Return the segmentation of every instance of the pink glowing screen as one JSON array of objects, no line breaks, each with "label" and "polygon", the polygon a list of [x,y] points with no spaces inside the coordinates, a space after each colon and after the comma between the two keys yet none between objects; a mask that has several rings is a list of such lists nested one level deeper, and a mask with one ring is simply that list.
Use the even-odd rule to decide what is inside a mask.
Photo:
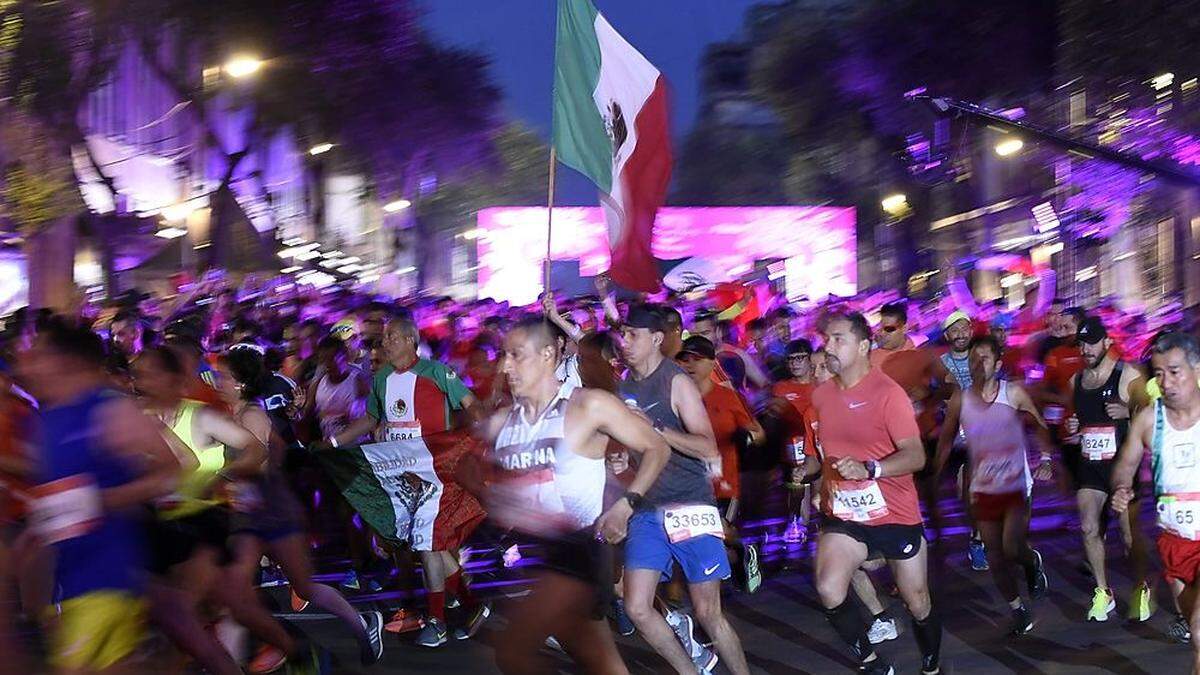
[{"label": "pink glowing screen", "polygon": [[[784,258],[788,297],[806,296],[816,299],[831,295],[847,296],[856,293],[856,210],[846,207],[786,207],[668,207],[659,210],[651,250],[661,260],[699,257],[732,279],[751,271],[756,260]],[[479,296],[519,304],[534,303],[542,290],[542,261],[545,255],[547,214],[545,207],[496,207],[479,211],[477,240]],[[579,260],[581,276],[592,276],[609,268],[607,227],[601,207],[560,207],[553,210],[552,259],[557,260]]]}]

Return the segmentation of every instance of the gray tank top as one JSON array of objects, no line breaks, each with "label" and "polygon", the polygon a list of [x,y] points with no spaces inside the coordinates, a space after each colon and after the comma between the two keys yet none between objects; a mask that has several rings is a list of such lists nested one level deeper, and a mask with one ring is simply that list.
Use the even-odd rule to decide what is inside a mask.
[{"label": "gray tank top", "polygon": [[[685,504],[714,503],[711,481],[706,463],[702,460],[687,456],[672,448],[668,462],[655,483],[646,493],[643,509],[652,509],[667,505]],[[673,378],[677,375],[687,375],[673,361],[664,360],[655,371],[643,380],[634,380],[631,376],[619,383],[619,394],[627,405],[640,410],[658,425],[680,431],[686,431],[671,405],[671,390]]]}]

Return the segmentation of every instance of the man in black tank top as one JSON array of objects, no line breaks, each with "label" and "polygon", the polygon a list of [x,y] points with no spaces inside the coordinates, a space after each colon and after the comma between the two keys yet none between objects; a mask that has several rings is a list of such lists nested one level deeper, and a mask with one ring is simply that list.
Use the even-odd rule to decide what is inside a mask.
[{"label": "man in black tank top", "polygon": [[695,614],[713,640],[717,651],[731,672],[740,675],[750,672],[738,637],[721,611],[720,581],[732,574],[722,539],[723,529],[713,495],[709,465],[720,457],[702,397],[694,382],[673,362],[664,358],[661,347],[667,328],[663,311],[656,306],[642,305],[631,308],[622,328],[622,351],[630,373],[619,385],[619,394],[628,406],[648,418],[672,449],[667,465],[630,520],[625,549],[625,609],[648,643],[680,673],[711,670],[717,658],[690,638],[690,617],[681,616],[680,641],[667,621],[654,610],[653,603],[658,583],[669,579],[675,562],[680,565],[687,580]]},{"label": "man in black tank top", "polygon": [[[1075,486],[1085,553],[1096,580],[1094,595],[1087,617],[1087,621],[1105,621],[1117,605],[1108,584],[1104,544],[1104,536],[1108,521],[1106,515],[1111,493],[1111,477],[1116,454],[1128,433],[1130,413],[1130,385],[1142,375],[1135,365],[1119,361],[1110,353],[1113,343],[1099,318],[1088,317],[1081,324],[1076,334],[1086,366],[1071,381],[1071,394],[1074,414],[1067,422],[1067,430],[1079,440],[1063,447],[1063,460]],[[1128,615],[1131,620],[1146,621],[1153,612],[1147,578],[1146,544],[1137,522],[1137,508],[1127,510],[1120,520],[1120,530],[1132,564],[1135,582]]]}]

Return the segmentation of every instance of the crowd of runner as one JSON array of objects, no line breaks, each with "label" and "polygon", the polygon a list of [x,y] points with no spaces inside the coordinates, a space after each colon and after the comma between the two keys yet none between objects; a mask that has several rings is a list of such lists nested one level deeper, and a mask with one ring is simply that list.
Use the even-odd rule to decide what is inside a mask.
[{"label": "crowd of runner", "polygon": [[[596,295],[523,307],[437,298],[406,302],[282,285],[233,287],[213,275],[163,298],[134,293],[67,313],[22,310],[4,318],[0,344],[0,640],[10,672],[148,672],[319,672],[328,666],[321,649],[280,615],[314,611],[335,617],[359,645],[364,666],[379,662],[389,633],[428,649],[475,637],[496,611],[506,617],[493,644],[499,669],[511,673],[544,672],[547,644],[562,651],[585,672],[627,673],[612,633],[638,636],[679,673],[750,672],[740,638],[722,609],[722,592],[755,593],[763,582],[761,539],[746,531],[747,514],[786,503],[781,541],[813,545],[814,592],[861,673],[894,673],[874,646],[901,633],[875,584],[893,587],[908,611],[925,675],[941,672],[942,619],[927,576],[931,540],[992,578],[1018,636],[1037,629],[1036,603],[1049,590],[1044,559],[1028,539],[1035,481],[1052,482],[1075,496],[1085,570],[1096,581],[1092,601],[1078,621],[1147,620],[1155,613],[1156,557],[1173,600],[1170,637],[1193,646],[1194,673],[1200,673],[1200,602],[1200,343],[1179,314],[1142,315],[1048,302],[1013,312],[873,296],[794,305],[762,288],[734,288],[618,300],[601,276]],[[500,607],[473,591],[465,563],[486,548],[523,573],[528,593],[506,595]],[[415,451],[429,457],[433,483],[407,472],[381,489],[383,517],[364,498],[389,465]],[[1114,520],[1134,575],[1132,588],[1112,588],[1104,537]],[[951,490],[964,504],[970,535],[944,534],[938,499]],[[1156,541],[1138,518],[1147,499],[1155,501]],[[406,599],[381,614],[380,596]]]}]

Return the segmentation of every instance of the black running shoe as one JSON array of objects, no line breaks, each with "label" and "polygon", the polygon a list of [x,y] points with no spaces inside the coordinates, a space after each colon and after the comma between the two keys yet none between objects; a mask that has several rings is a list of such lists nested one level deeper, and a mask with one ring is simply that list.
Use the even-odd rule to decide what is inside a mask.
[{"label": "black running shoe", "polygon": [[1043,559],[1039,551],[1033,549],[1035,563],[1033,567],[1025,569],[1028,587],[1030,594],[1033,599],[1040,599],[1045,597],[1048,589],[1048,578],[1044,570]]}]

